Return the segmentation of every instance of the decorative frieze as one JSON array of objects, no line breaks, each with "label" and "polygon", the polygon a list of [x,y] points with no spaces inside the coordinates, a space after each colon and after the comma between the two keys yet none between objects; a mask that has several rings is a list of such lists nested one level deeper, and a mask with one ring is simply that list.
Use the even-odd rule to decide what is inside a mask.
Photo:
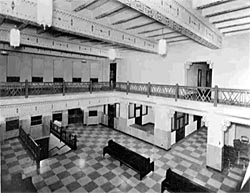
[{"label": "decorative frieze", "polygon": [[213,26],[209,26],[204,22],[200,20],[197,16],[193,14],[188,10],[180,4],[174,0],[117,0],[120,2],[144,14],[165,25],[171,29],[180,33],[192,39],[197,42],[210,48],[215,49],[220,48],[222,43],[222,36]]}]

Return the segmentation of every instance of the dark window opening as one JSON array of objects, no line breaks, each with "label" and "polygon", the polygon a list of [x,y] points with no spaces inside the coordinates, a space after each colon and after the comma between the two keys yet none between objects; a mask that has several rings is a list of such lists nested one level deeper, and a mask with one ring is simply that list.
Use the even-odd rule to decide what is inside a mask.
[{"label": "dark window opening", "polygon": [[97,116],[97,110],[93,110],[89,111],[89,117],[96,116]]},{"label": "dark window opening", "polygon": [[52,118],[53,122],[56,120],[62,122],[62,113],[56,113],[54,114],[53,114]]},{"label": "dark window opening", "polygon": [[7,82],[20,82],[20,77],[12,76],[8,76],[7,78]]},{"label": "dark window opening", "polygon": [[38,116],[31,117],[31,126],[38,125],[42,124],[42,115]]},{"label": "dark window opening", "polygon": [[72,82],[81,82],[81,78],[72,78]]},{"label": "dark window opening", "polygon": [[43,77],[32,77],[32,82],[43,82]]},{"label": "dark window opening", "polygon": [[90,78],[90,82],[93,83],[98,83],[98,78]]},{"label": "dark window opening", "polygon": [[189,124],[189,114],[182,113],[178,112],[175,112],[174,116],[175,117],[171,119],[171,130],[172,132],[176,130],[178,130],[184,127]]},{"label": "dark window opening", "polygon": [[9,131],[19,129],[19,119],[13,119],[15,120],[10,120],[6,121],[6,131]]},{"label": "dark window opening", "polygon": [[60,83],[64,82],[63,81],[63,78],[53,78],[53,82]]}]

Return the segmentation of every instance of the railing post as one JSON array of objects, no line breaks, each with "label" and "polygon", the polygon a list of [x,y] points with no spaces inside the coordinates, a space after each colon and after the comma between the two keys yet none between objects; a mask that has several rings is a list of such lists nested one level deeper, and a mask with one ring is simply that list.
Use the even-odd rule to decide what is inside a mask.
[{"label": "railing post", "polygon": [[151,86],[150,82],[148,82],[148,86],[147,97],[149,97],[151,92]]},{"label": "railing post", "polygon": [[91,80],[90,82],[90,94],[92,94],[93,89],[93,85]]},{"label": "railing post", "polygon": [[74,150],[78,149],[77,148],[77,137],[78,136],[74,135]]},{"label": "railing post", "polygon": [[25,83],[25,98],[28,98],[28,89],[29,85],[28,84],[28,80],[26,78]]},{"label": "railing post", "polygon": [[130,84],[128,80],[127,82],[126,93],[128,96]]},{"label": "railing post", "polygon": [[66,85],[64,79],[63,81],[63,96],[65,96],[66,89]]},{"label": "railing post", "polygon": [[219,86],[215,85],[214,92],[214,106],[217,107],[218,101],[218,87]]},{"label": "railing post", "polygon": [[175,100],[176,102],[179,97],[179,86],[180,85],[176,84],[175,96]]}]

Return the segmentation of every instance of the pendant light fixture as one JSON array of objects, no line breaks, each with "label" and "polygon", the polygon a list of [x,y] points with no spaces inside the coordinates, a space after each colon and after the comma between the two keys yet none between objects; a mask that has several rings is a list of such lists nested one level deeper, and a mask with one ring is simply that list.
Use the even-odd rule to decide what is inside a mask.
[{"label": "pendant light fixture", "polygon": [[10,46],[17,47],[21,46],[20,45],[20,30],[16,28],[16,26],[10,30]]},{"label": "pendant light fixture", "polygon": [[108,56],[110,60],[115,60],[116,58],[116,50],[112,48],[110,50],[109,48]]},{"label": "pendant light fixture", "polygon": [[53,0],[37,0],[37,22],[38,24],[43,26],[44,30],[46,29],[46,26],[51,27],[52,23],[53,15]]},{"label": "pendant light fixture", "polygon": [[[166,55],[167,53],[167,41],[162,37],[158,42],[158,54],[162,56]],[[165,28],[162,28],[162,36],[163,34],[163,29]]]}]

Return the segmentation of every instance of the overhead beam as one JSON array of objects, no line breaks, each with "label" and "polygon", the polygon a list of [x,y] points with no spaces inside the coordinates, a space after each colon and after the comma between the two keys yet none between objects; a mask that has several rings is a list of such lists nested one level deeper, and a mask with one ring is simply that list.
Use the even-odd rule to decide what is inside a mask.
[{"label": "overhead beam", "polygon": [[[109,25],[101,24],[93,21],[86,17],[70,12],[63,10],[57,9],[53,9],[53,20],[51,28],[55,31],[72,36],[76,36],[84,38],[94,39],[105,42],[112,43],[132,49],[152,53],[157,53],[157,42],[154,40],[150,40],[144,37],[138,36],[137,34],[125,32],[120,29],[113,28]],[[0,3],[1,7],[0,12],[0,16],[8,19],[12,21],[16,21],[20,23],[27,23],[33,26],[38,27],[42,27],[37,23],[36,16],[36,11],[30,11],[23,15],[22,10],[26,10],[30,9],[30,1],[20,1],[17,5],[14,12],[8,4]],[[31,8],[36,10],[37,6],[36,1]],[[44,31],[38,31],[38,33],[42,33]],[[58,34],[59,37],[62,34]]]},{"label": "overhead beam", "polygon": [[85,9],[90,6],[99,1],[97,0],[89,0],[88,2],[79,6],[72,11],[77,12],[84,10],[82,9]]},{"label": "overhead beam", "polygon": [[161,30],[165,29],[163,28],[158,28],[156,29],[143,31],[138,33],[138,34],[142,34],[149,33]]},{"label": "overhead beam", "polygon": [[0,17],[0,26],[5,22],[5,18],[4,17]]},{"label": "overhead beam", "polygon": [[20,31],[28,27],[30,25],[26,23],[23,23],[21,24],[18,26],[17,25],[17,29],[21,30]]},{"label": "overhead beam", "polygon": [[171,29],[184,35],[205,46],[213,49],[217,49],[221,47],[222,43],[222,35],[214,26],[210,24],[205,20],[198,17],[199,13],[194,10],[191,11],[189,10],[179,3],[179,0],[160,1],[144,0],[116,0],[130,7],[135,10],[140,12],[149,17],[163,24]]},{"label": "overhead beam", "polygon": [[127,19],[125,19],[112,23],[112,25],[116,25],[126,23],[139,18],[143,16],[144,15],[138,15]]},{"label": "overhead beam", "polygon": [[229,2],[236,1],[234,0],[211,0],[213,1],[209,0],[205,1],[199,0],[193,0],[193,8],[199,9],[199,10],[208,8],[224,4]]},{"label": "overhead beam", "polygon": [[108,16],[113,16],[122,12],[126,10],[128,8],[124,6],[125,7],[123,7],[109,11],[105,13],[101,14],[100,15],[95,17],[95,19],[101,19]]},{"label": "overhead beam", "polygon": [[127,28],[126,29],[126,30],[130,30],[139,28],[143,27],[156,23],[154,20],[153,22],[151,22],[147,23],[134,26]]}]

